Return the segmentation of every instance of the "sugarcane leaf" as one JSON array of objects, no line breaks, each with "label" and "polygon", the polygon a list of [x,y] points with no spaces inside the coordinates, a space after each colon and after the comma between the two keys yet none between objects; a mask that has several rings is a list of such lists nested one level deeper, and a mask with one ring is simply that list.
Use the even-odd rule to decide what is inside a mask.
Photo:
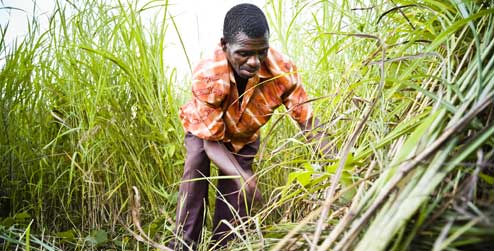
[{"label": "sugarcane leaf", "polygon": [[440,112],[435,112],[423,120],[423,121],[410,135],[402,146],[400,150],[396,156],[393,160],[391,166],[397,165],[401,163],[414,154],[421,139],[425,136],[427,136],[427,132],[439,113]]},{"label": "sugarcane leaf", "polygon": [[491,176],[484,173],[480,173],[479,176],[480,178],[490,185],[494,185],[494,176]]},{"label": "sugarcane leaf", "polygon": [[494,127],[489,128],[479,135],[477,135],[476,139],[472,142],[456,156],[451,161],[451,163],[455,163],[450,165],[448,169],[451,169],[455,167],[455,165],[453,165],[462,161],[466,158],[472,153],[476,150],[487,140],[494,134]]},{"label": "sugarcane leaf", "polygon": [[425,116],[429,115],[429,111],[426,111],[418,115],[417,115],[410,119],[402,122],[396,126],[393,130],[373,146],[373,149],[367,145],[364,146],[362,151],[356,154],[355,159],[358,161],[362,160],[368,157],[373,151],[373,150],[381,148],[391,143],[398,138],[408,133],[413,129],[418,126]]}]

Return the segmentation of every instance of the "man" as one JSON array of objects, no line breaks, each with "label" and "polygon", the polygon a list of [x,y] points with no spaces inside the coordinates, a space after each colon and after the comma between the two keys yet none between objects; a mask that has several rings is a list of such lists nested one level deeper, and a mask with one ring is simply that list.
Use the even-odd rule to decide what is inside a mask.
[{"label": "man", "polygon": [[213,240],[222,246],[233,236],[227,234],[231,228],[222,222],[233,222],[240,217],[246,217],[251,199],[260,200],[261,196],[256,187],[256,181],[251,168],[254,157],[259,147],[259,130],[269,119],[277,107],[284,103],[292,118],[297,121],[303,130],[311,130],[312,111],[295,66],[287,57],[269,47],[269,29],[267,21],[262,11],[253,4],[240,4],[230,9],[224,18],[223,36],[212,58],[201,60],[193,72],[192,87],[193,99],[180,109],[180,118],[186,131],[185,144],[187,152],[177,208],[176,232],[192,250],[199,240],[203,224],[205,204],[207,200],[208,182],[205,178],[210,175],[210,160],[218,166],[220,176],[235,176],[240,178],[218,179],[217,187],[218,191],[213,220]]}]

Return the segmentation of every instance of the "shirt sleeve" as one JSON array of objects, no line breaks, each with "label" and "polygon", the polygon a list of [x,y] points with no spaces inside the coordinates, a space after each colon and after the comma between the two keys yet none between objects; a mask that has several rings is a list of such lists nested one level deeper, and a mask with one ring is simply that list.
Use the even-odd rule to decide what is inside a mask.
[{"label": "shirt sleeve", "polygon": [[207,62],[201,62],[196,68],[193,73],[192,86],[192,91],[194,98],[203,103],[213,107],[219,107],[225,98],[229,91],[230,86],[229,81],[229,74],[228,70],[222,69],[224,67],[215,66],[215,62]]},{"label": "shirt sleeve", "polygon": [[192,88],[193,97],[191,101],[180,108],[180,117],[185,130],[190,132],[196,136],[203,139],[215,141],[223,140],[225,133],[225,126],[223,120],[223,116],[224,110],[222,106],[223,102],[228,94],[230,86],[228,82],[229,78],[228,71],[221,70],[206,67],[215,63],[213,62],[203,62],[208,66],[199,65],[193,73]]},{"label": "shirt sleeve", "polygon": [[308,97],[301,83],[302,83],[296,67],[293,63],[290,63],[290,72],[286,75],[285,80],[290,82],[291,87],[287,94],[284,97],[283,102],[289,113],[292,118],[300,124],[306,123],[312,116],[312,107],[310,103],[308,103]]}]

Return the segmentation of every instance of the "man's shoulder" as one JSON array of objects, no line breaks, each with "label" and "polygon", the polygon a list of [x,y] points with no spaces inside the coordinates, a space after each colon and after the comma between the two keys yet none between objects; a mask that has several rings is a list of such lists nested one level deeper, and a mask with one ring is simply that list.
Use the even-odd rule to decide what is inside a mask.
[{"label": "man's shoulder", "polygon": [[196,74],[202,75],[206,74],[207,75],[214,75],[219,73],[223,73],[228,67],[228,63],[226,57],[220,47],[216,47],[213,52],[205,57],[201,58],[195,66],[193,71],[193,75],[198,75]]},{"label": "man's shoulder", "polygon": [[266,65],[271,72],[275,75],[281,74],[292,73],[296,67],[294,63],[290,58],[290,57],[283,53],[272,47],[270,47],[269,50],[268,56],[266,61]]},{"label": "man's shoulder", "polygon": [[269,47],[269,51],[268,56],[269,56],[275,59],[280,62],[291,62],[291,60],[289,56],[288,55],[273,47]]}]

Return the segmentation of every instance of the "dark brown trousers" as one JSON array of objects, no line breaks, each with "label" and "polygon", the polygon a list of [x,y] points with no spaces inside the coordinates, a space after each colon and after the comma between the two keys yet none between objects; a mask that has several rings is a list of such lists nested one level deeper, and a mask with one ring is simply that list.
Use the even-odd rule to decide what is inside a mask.
[{"label": "dark brown trousers", "polygon": [[[184,168],[184,172],[179,190],[179,195],[177,204],[176,229],[176,234],[184,240],[190,246],[194,249],[199,241],[204,221],[205,209],[207,205],[208,197],[208,185],[212,181],[204,178],[210,177],[210,161],[204,149],[203,140],[187,132],[185,138],[186,156]],[[232,223],[239,217],[244,217],[248,214],[248,209],[243,196],[239,196],[239,189],[236,183],[231,179],[223,179],[220,177],[217,181],[216,189],[217,193],[213,223],[213,239],[219,246],[223,246],[234,236],[229,233],[230,227],[221,221],[226,221]],[[255,156],[259,148],[259,138],[258,140],[243,147],[238,153],[234,155],[241,167],[245,170],[250,170]],[[177,241],[174,242],[175,250],[186,249]],[[219,177],[224,175],[220,170]]]}]

